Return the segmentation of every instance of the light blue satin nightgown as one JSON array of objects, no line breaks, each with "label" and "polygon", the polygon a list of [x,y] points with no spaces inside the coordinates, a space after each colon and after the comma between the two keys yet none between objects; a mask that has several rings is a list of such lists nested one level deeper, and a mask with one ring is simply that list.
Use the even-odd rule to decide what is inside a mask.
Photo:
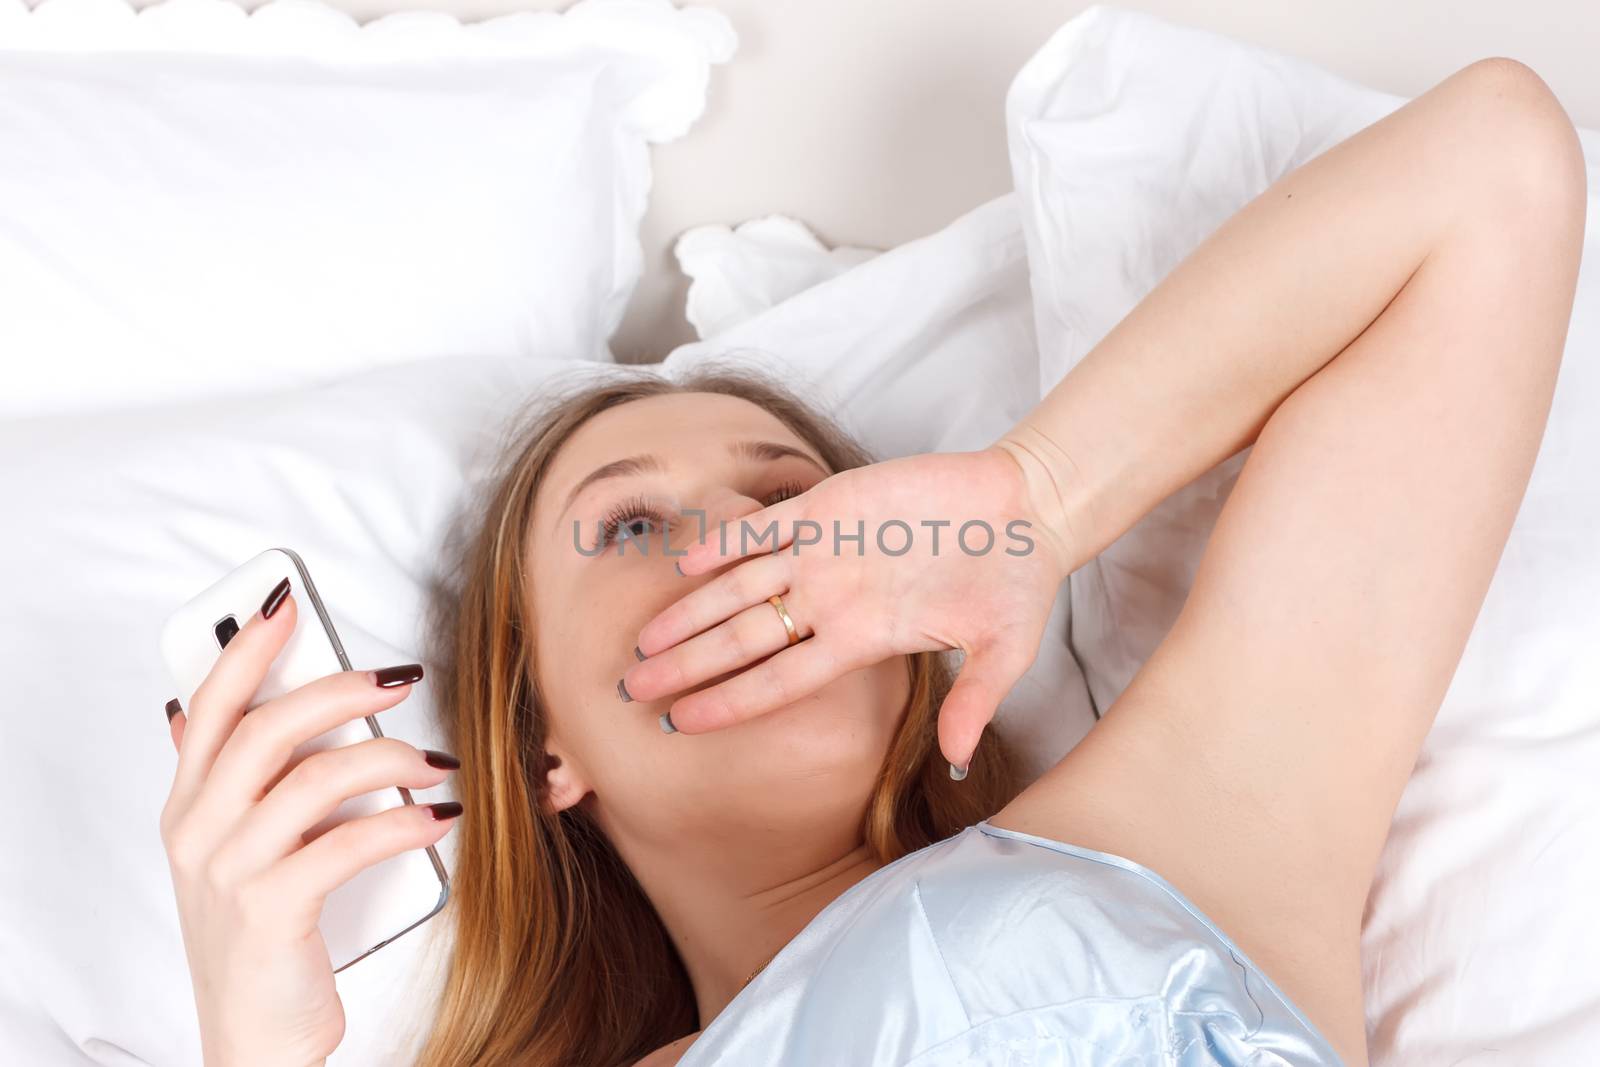
[{"label": "light blue satin nightgown", "polygon": [[1342,1061],[1311,1023],[1242,952],[1172,886],[1154,872],[1120,857],[994,826],[985,820],[880,868],[829,903],[710,1023],[677,1067],[1290,1067],[1337,1065]]}]

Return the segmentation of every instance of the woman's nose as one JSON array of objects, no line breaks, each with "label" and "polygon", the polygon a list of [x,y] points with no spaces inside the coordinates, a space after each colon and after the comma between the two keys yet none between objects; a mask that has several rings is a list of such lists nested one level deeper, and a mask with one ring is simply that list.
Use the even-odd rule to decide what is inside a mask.
[{"label": "woman's nose", "polygon": [[691,514],[686,516],[685,531],[685,543],[693,543],[703,538],[716,539],[720,523],[730,523],[729,536],[737,536],[737,519],[761,510],[764,505],[757,499],[747,496],[728,486],[718,486],[703,494],[697,507],[705,513],[703,517]]}]

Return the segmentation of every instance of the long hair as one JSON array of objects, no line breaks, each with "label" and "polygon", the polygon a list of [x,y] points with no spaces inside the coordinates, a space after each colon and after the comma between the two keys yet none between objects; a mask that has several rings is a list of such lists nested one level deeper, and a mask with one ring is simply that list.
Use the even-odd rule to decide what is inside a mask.
[{"label": "long hair", "polygon": [[[776,381],[746,367],[706,365],[672,380],[654,373],[588,381],[544,400],[542,412],[513,424],[506,447],[469,516],[459,553],[457,595],[436,596],[429,615],[430,666],[443,734],[463,763],[453,782],[466,814],[457,825],[450,900],[437,918],[453,935],[439,1006],[417,1062],[420,1067],[620,1067],[700,1028],[693,988],[665,927],[631,872],[581,804],[552,814],[543,803],[547,780],[545,699],[532,660],[534,615],[523,578],[532,568],[523,548],[536,496],[558,451],[576,430],[597,413],[638,399],[670,393],[705,392],[741,397],[769,411],[815,449],[835,473],[874,462],[862,446]],[[862,827],[865,842],[883,864],[951,835],[999,810],[1017,791],[1016,763],[994,731],[986,729],[963,782],[952,781],[936,740],[936,713],[954,678],[945,653],[925,652],[904,656],[911,685],[904,713],[877,777]]]}]

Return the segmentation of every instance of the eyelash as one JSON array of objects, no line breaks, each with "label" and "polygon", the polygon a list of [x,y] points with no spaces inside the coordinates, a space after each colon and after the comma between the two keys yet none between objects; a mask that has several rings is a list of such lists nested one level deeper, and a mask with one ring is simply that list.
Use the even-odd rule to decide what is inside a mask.
[{"label": "eyelash", "polygon": [[[643,497],[634,497],[613,508],[603,520],[600,538],[594,546],[596,551],[611,544],[618,535],[622,526],[640,518],[647,518],[659,525],[666,524],[668,520]],[[805,492],[804,488],[797,481],[787,481],[762,500],[765,507]]]}]

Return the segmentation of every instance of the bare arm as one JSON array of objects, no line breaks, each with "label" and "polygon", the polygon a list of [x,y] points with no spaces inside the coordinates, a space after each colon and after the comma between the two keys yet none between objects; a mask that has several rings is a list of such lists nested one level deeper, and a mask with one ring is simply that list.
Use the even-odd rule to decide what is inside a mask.
[{"label": "bare arm", "polygon": [[1585,213],[1585,167],[1571,123],[1538,75],[1510,60],[1480,61],[1276,182],[1199,246],[998,445],[1019,461],[1045,514],[1056,514],[1064,570],[1076,569],[1172,491],[1249,443],[1255,446],[1213,530],[1188,599],[1173,628],[1088,738],[991,821],[1123,855],[1161,872],[1209,915],[1296,1001],[1352,1065],[1366,1062],[1358,945],[1363,905],[1395,806],[1463,651],[1522,498],[1548,415],[1575,290]]}]

